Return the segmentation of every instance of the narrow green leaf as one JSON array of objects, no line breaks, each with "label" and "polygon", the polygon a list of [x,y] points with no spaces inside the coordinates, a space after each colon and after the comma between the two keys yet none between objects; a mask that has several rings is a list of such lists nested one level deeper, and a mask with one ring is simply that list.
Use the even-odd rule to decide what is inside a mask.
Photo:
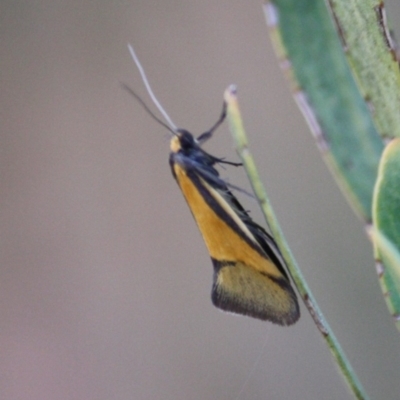
[{"label": "narrow green leaf", "polygon": [[397,268],[398,264],[395,262],[394,251],[390,251],[392,246],[398,253],[400,250],[400,138],[395,138],[388,144],[383,153],[378,173],[378,177],[374,191],[373,208],[373,222],[374,230],[379,232],[391,245],[391,247],[382,245],[382,240],[375,241],[375,257],[379,266],[381,261],[385,267],[378,269],[382,287],[389,308],[392,314],[397,320],[400,315],[400,281]]},{"label": "narrow green leaf", "polygon": [[383,143],[375,128],[367,106],[356,85],[345,56],[331,15],[325,1],[317,0],[274,0],[265,5],[267,22],[271,29],[271,36],[283,70],[289,78],[294,96],[304,115],[315,137],[325,159],[343,192],[358,215],[368,223],[371,219],[371,209],[373,188],[376,178],[379,159],[383,149]]},{"label": "narrow green leaf", "polygon": [[393,243],[400,249],[400,139],[394,139],[388,144],[383,153],[379,168],[374,194],[373,221],[375,226]]},{"label": "narrow green leaf", "polygon": [[400,293],[400,253],[397,247],[383,234],[377,230],[373,230],[372,235],[374,242],[376,246],[376,250],[384,264],[387,269],[387,273],[391,274],[393,284],[393,288]]},{"label": "narrow green leaf", "polygon": [[364,97],[369,104],[372,111],[372,117],[381,136],[387,138],[400,137],[400,115],[399,111],[400,99],[400,72],[394,43],[389,30],[383,1],[379,0],[328,0],[334,16],[343,45],[354,75]]}]

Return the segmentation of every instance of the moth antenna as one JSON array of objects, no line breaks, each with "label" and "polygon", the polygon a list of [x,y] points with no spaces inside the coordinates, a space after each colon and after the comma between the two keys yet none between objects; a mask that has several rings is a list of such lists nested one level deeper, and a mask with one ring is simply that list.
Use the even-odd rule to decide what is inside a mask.
[{"label": "moth antenna", "polygon": [[135,63],[140,73],[141,77],[150,97],[157,108],[167,122],[168,124],[174,132],[177,132],[178,128],[177,127],[173,122],[167,113],[161,105],[156,97],[153,92],[150,85],[144,70],[139,60],[134,51],[133,47],[129,44],[128,43],[128,48],[130,52],[131,56]]},{"label": "moth antenna", "polygon": [[135,93],[134,90],[124,83],[121,83],[121,87],[134,97],[142,106],[147,113],[156,121],[174,135],[176,135],[176,131],[175,131],[167,124],[155,115],[150,109],[140,96]]}]

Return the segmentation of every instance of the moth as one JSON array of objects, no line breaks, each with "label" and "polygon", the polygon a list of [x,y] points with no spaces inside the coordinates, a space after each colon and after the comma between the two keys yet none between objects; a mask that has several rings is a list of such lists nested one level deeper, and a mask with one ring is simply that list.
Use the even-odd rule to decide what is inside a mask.
[{"label": "moth", "polygon": [[151,116],[172,133],[169,162],[173,176],[178,184],[195,220],[207,247],[213,266],[213,280],[211,294],[212,303],[221,310],[269,321],[282,325],[291,325],[300,318],[299,304],[285,269],[285,264],[279,248],[271,235],[264,229],[253,221],[231,191],[237,187],[228,183],[220,177],[216,167],[221,164],[240,165],[214,156],[202,149],[202,145],[211,138],[214,132],[223,122],[226,116],[226,103],[217,122],[208,130],[196,138],[186,130],[177,128],[154,96],[143,69],[132,47],[128,47],[139,70],[151,98],[167,122],[166,124],[156,116],[136,93],[126,85],[124,86],[142,105]]}]

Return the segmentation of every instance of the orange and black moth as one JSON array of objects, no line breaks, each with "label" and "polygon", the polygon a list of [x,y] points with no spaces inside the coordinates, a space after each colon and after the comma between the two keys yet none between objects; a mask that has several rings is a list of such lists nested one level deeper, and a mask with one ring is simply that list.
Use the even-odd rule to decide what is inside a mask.
[{"label": "orange and black moth", "polygon": [[[172,173],[181,190],[202,235],[211,258],[214,270],[211,297],[213,305],[225,311],[245,315],[283,325],[295,324],[300,315],[296,296],[284,267],[284,262],[279,249],[271,235],[253,221],[231,191],[232,186],[220,177],[216,165],[221,164],[241,165],[214,156],[203,150],[201,145],[212,136],[213,132],[224,120],[226,113],[225,104],[220,118],[212,128],[196,138],[188,131],[164,124],[173,134],[170,144],[170,154],[169,161]],[[139,64],[132,48],[130,48],[134,61]],[[149,91],[149,87],[143,71],[141,72]],[[137,99],[137,95],[128,88]]]}]

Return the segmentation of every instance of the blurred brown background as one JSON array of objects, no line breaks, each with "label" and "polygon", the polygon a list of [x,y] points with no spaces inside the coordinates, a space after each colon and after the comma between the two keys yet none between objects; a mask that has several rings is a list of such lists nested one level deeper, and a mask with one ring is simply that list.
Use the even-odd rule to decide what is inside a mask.
[{"label": "blurred brown background", "polygon": [[[376,277],[371,248],[364,231],[335,185],[293,100],[275,59],[259,1],[90,1],[3,1],[0,6],[1,219],[0,310],[0,398],[4,400],[81,399],[89,400],[206,399],[351,399],[328,351],[302,305],[302,319],[291,329],[221,313],[210,304],[212,266],[203,242],[181,194],[171,176],[168,164],[168,136],[119,85],[119,81],[127,82],[149,101],[126,46],[131,41],[146,69],[155,92],[175,122],[197,134],[210,127],[219,114],[226,85],[238,83],[241,106],[253,150],[282,227],[316,297],[372,399],[398,399],[400,391],[400,336],[387,312]],[[226,123],[206,148],[216,155],[236,159]],[[223,175],[242,187],[248,187],[242,170],[230,167]],[[393,27],[399,32],[400,4],[394,0],[387,3]],[[262,221],[255,202],[247,198],[241,199],[257,221]]]}]

